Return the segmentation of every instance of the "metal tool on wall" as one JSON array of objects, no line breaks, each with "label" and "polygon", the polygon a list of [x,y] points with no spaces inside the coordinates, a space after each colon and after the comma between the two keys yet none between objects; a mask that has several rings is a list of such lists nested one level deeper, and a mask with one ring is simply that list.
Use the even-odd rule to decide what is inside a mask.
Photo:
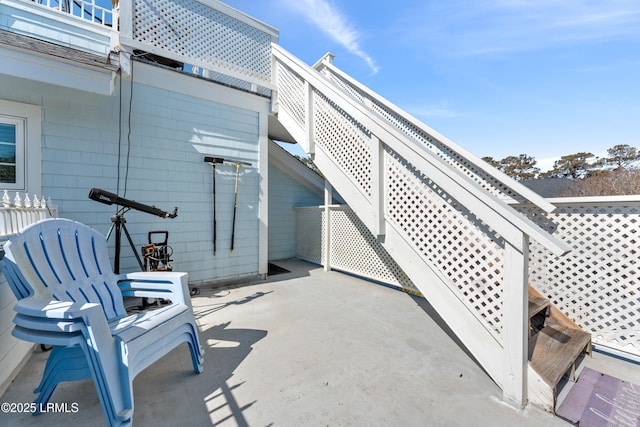
[{"label": "metal tool on wall", "polygon": [[204,162],[212,165],[213,195],[213,255],[216,256],[217,252],[217,221],[216,214],[217,210],[216,205],[216,164],[235,164],[236,170],[233,215],[231,242],[231,253],[234,249],[235,237],[235,228],[237,205],[237,201],[239,178],[239,172],[241,165],[252,166],[251,163],[243,162],[231,159],[225,159],[220,157],[204,156]]},{"label": "metal tool on wall", "polygon": [[210,157],[208,156],[204,158],[204,161],[212,165],[213,193],[213,254],[215,257],[217,252],[216,243],[217,228],[216,213],[216,164],[222,164],[224,161],[224,159],[216,157]]}]

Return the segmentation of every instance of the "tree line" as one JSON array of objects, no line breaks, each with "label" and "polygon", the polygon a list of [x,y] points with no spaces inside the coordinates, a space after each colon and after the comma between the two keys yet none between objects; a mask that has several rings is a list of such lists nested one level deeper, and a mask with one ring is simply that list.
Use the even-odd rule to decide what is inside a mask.
[{"label": "tree line", "polygon": [[608,149],[606,158],[599,158],[589,152],[580,152],[563,156],[554,162],[553,168],[545,172],[541,172],[534,157],[524,154],[516,156],[509,156],[499,160],[489,157],[483,157],[483,160],[518,181],[549,178],[562,178],[576,181],[564,196],[586,196],[609,195],[640,194],[640,171],[637,166],[640,162],[640,151],[635,147],[625,144],[620,144]]},{"label": "tree line", "polygon": [[[553,168],[545,172],[541,172],[534,157],[526,154],[521,154],[517,156],[509,156],[497,161],[492,157],[482,157],[483,160],[518,181],[551,178],[572,180],[572,186],[561,196],[587,196],[640,194],[640,151],[636,148],[623,143],[607,149],[607,157],[599,158],[589,152],[581,152],[562,156],[554,163]],[[295,157],[315,172],[323,176],[311,159],[295,155]]]}]

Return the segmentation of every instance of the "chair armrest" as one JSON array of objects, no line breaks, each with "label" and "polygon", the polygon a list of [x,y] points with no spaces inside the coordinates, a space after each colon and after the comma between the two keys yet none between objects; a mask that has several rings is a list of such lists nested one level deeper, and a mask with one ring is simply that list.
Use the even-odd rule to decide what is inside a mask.
[{"label": "chair armrest", "polygon": [[155,272],[138,272],[123,274],[119,279],[118,285],[125,296],[132,296],[169,299],[175,303],[183,303],[191,308],[188,286],[188,273],[178,272],[157,271]]},{"label": "chair armrest", "polygon": [[37,298],[26,298],[15,302],[14,310],[19,314],[36,317],[65,320],[78,319],[99,314],[104,318],[104,313],[100,304],[92,303],[85,303],[62,301],[41,299]]},{"label": "chair armrest", "polygon": [[50,300],[31,297],[17,301],[13,309],[17,312],[13,322],[18,326],[29,328],[35,331],[63,332],[74,333],[82,331],[89,340],[98,342],[112,340],[111,334],[102,305],[94,303],[86,303]]}]

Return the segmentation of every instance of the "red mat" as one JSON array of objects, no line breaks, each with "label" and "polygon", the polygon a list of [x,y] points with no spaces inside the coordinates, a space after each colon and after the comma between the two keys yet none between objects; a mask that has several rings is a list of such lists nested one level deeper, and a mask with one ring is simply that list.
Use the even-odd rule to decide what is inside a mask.
[{"label": "red mat", "polygon": [[640,386],[590,369],[585,368],[565,399],[556,412],[557,415],[581,427],[640,427]]}]

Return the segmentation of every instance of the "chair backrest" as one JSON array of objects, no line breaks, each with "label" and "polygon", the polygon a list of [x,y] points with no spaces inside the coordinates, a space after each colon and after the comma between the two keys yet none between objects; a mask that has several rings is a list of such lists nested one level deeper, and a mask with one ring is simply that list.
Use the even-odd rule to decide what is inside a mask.
[{"label": "chair backrest", "polygon": [[117,277],[113,272],[110,262],[106,239],[101,233],[81,223],[66,219],[55,218],[42,220],[26,228],[21,232],[11,237],[4,247],[3,272],[16,298],[20,299],[32,295],[37,295],[47,298],[64,301],[101,303],[108,321],[126,315],[121,292],[117,283]]}]

